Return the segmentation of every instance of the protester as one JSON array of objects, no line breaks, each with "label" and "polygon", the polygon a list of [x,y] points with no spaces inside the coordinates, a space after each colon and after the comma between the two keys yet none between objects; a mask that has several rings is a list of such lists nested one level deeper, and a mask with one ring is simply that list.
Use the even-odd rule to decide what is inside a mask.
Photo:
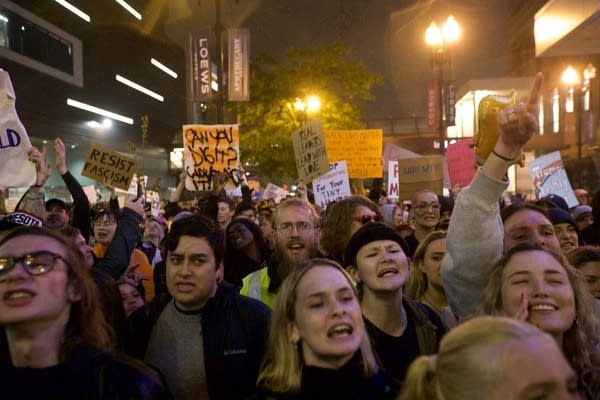
[{"label": "protester", "polygon": [[8,232],[0,240],[0,298],[4,299],[0,304],[0,370],[1,375],[0,390],[3,398],[104,399],[130,398],[143,399],[170,399],[170,395],[155,373],[142,365],[114,352],[110,331],[104,320],[93,283],[87,268],[82,262],[83,258],[77,247],[63,236],[47,229],[34,227],[19,227]]},{"label": "protester", "polygon": [[126,316],[128,317],[136,310],[145,304],[144,299],[142,295],[135,286],[128,282],[124,281],[120,281],[118,284],[118,288],[125,313]]},{"label": "protester", "polygon": [[450,220],[454,206],[454,201],[451,197],[440,195],[438,195],[438,200],[440,204],[440,216],[436,230],[447,230]]},{"label": "protester", "polygon": [[353,235],[348,244],[344,258],[345,264],[352,278],[356,283],[365,324],[374,348],[384,370],[394,381],[395,391],[400,388],[409,365],[418,355],[435,353],[444,330],[440,317],[428,306],[418,303],[403,295],[403,286],[407,283],[409,275],[409,261],[403,249],[406,245],[396,230],[382,223],[371,222],[364,225]]},{"label": "protester", "polygon": [[440,216],[440,210],[441,206],[436,193],[427,189],[416,192],[413,196],[411,202],[411,206],[410,217],[415,232],[405,237],[409,249],[407,253],[408,258],[412,258],[420,242],[426,238],[428,234],[434,231],[439,222]]},{"label": "protester", "polygon": [[411,270],[409,279],[405,289],[406,295],[410,298],[416,301],[427,305],[433,309],[442,318],[442,311],[448,304],[441,279],[440,269],[442,260],[447,251],[446,248],[446,231],[434,231],[425,238],[419,245],[412,260]]},{"label": "protester", "polygon": [[292,270],[283,283],[277,296],[270,329],[267,353],[258,378],[258,385],[262,399],[391,399],[391,389],[384,374],[378,366],[366,333],[354,285],[340,265],[333,261],[325,259],[311,259]]},{"label": "protester", "polygon": [[164,294],[134,312],[130,317],[134,328],[134,336],[141,346],[136,353],[159,370],[164,376],[176,399],[244,399],[254,394],[260,361],[263,357],[270,313],[269,309],[256,300],[239,295],[236,288],[226,282],[222,282],[225,245],[224,234],[215,221],[203,216],[194,215],[174,221],[166,238],[166,277],[169,294]]},{"label": "protester", "polygon": [[243,284],[243,279],[251,273],[264,267],[271,254],[268,244],[263,238],[261,229],[255,222],[248,218],[239,216],[235,218],[227,227],[225,232],[226,242],[226,250],[224,258],[224,279],[228,282],[241,288]]},{"label": "protester", "polygon": [[589,206],[591,203],[591,199],[588,191],[582,188],[578,188],[573,191],[573,192],[579,203],[579,205],[585,205]]},{"label": "protester", "polygon": [[496,315],[505,315],[528,322],[551,335],[562,349],[567,360],[578,376],[580,393],[587,399],[593,399],[592,394],[600,394],[600,322],[594,312],[594,300],[587,289],[583,278],[576,272],[563,255],[544,248],[538,245],[525,243],[510,248],[498,262],[490,274],[482,305],[482,311],[487,314]]},{"label": "protester", "polygon": [[553,339],[532,325],[508,318],[483,316],[475,318],[451,330],[441,341],[439,354],[419,357],[410,367],[403,393],[397,400],[455,400],[478,399],[496,400],[517,399],[552,399],[571,400],[580,399],[577,392],[577,378]]},{"label": "protester", "polygon": [[350,238],[361,226],[370,221],[383,221],[383,217],[377,204],[365,197],[360,195],[353,195],[342,199],[328,206],[325,219],[322,230],[321,246],[328,257],[339,262],[343,262],[344,251]]},{"label": "protester", "polygon": [[591,200],[592,215],[593,223],[581,231],[581,238],[585,244],[589,245],[600,246],[600,189],[594,193],[594,194]]},{"label": "protester", "polygon": [[267,262],[267,266],[254,272],[243,279],[243,286],[240,293],[259,300],[272,308],[274,304],[277,291],[286,276],[302,262],[312,258],[320,256],[318,245],[320,237],[320,219],[312,204],[298,198],[288,198],[280,203],[276,208],[273,220],[275,247],[273,253]]},{"label": "protester", "polygon": [[560,208],[549,208],[548,213],[551,221],[554,227],[555,234],[559,241],[560,247],[563,254],[567,255],[569,254],[579,247],[580,243],[579,233],[575,222],[569,213]]},{"label": "protester", "polygon": [[581,231],[589,226],[593,225],[594,219],[591,206],[586,205],[578,205],[573,211],[572,216],[576,224],[579,231]]},{"label": "protester", "polygon": [[572,252],[567,256],[572,266],[581,272],[586,280],[587,286],[591,294],[598,300],[600,300],[600,248],[595,246],[582,246]]},{"label": "protester", "polygon": [[165,234],[164,226],[158,218],[154,217],[150,217],[145,219],[144,225],[142,241],[139,246],[139,247],[146,255],[153,269],[156,264],[162,261],[161,244]]}]

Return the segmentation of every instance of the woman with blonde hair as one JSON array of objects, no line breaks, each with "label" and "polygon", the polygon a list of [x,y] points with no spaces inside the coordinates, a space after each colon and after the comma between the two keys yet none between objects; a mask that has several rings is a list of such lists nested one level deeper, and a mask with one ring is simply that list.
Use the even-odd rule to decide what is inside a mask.
[{"label": "woman with blonde hair", "polygon": [[20,227],[9,231],[0,238],[0,373],[2,377],[0,389],[3,398],[116,399],[132,398],[141,399],[167,399],[172,398],[155,373],[143,365],[114,351],[114,338],[111,328],[106,324],[98,298],[97,290],[79,248],[68,238],[52,231],[37,227]]},{"label": "woman with blonde hair", "polygon": [[600,323],[594,312],[594,300],[588,290],[584,279],[568,262],[564,255],[545,249],[537,244],[522,244],[513,247],[506,252],[493,269],[486,288],[482,306],[483,313],[491,315],[505,315],[528,322],[554,337],[579,379],[580,393],[590,399],[594,398],[591,393],[600,394]]},{"label": "woman with blonde hair", "polygon": [[321,398],[384,399],[392,396],[387,379],[377,364],[366,333],[356,292],[351,279],[338,263],[327,259],[316,258],[305,262],[291,272],[284,281],[278,293],[271,320],[268,348],[257,382],[260,393],[259,398],[275,399],[279,398],[308,399]]},{"label": "woman with blonde hair", "polygon": [[412,364],[408,372],[404,389],[398,400],[463,400],[478,399],[499,400],[510,399],[553,398],[567,400],[580,398],[577,392],[577,378],[551,336],[541,331],[534,326],[514,319],[503,317],[481,316],[472,319],[451,330],[441,341],[438,355],[420,356]]},{"label": "woman with blonde hair", "polygon": [[447,233],[444,231],[434,231],[427,236],[419,245],[413,257],[409,279],[405,289],[405,294],[414,300],[429,306],[441,316],[443,308],[447,306],[448,302],[446,297],[441,279],[440,271],[442,259],[446,253],[446,237]]}]

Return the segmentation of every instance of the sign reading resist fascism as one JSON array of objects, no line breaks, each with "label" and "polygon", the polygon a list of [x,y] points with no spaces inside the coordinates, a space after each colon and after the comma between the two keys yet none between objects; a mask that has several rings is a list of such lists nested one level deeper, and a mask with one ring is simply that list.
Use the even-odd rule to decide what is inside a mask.
[{"label": "sign reading resist fascism", "polygon": [[117,188],[125,190],[129,188],[130,183],[137,168],[136,160],[104,147],[94,144],[92,144],[82,170],[81,175],[95,180],[102,183],[111,185]]},{"label": "sign reading resist fascism", "polygon": [[382,159],[382,148],[383,132],[379,129],[373,129],[369,130],[345,130],[325,131],[325,138],[329,162],[334,163],[341,160],[346,160],[349,178],[381,178],[383,174]]},{"label": "sign reading resist fascism", "polygon": [[330,171],[313,182],[313,186],[315,198],[315,203],[324,209],[330,204],[351,195],[351,191],[349,181],[347,169],[345,161],[340,161],[336,163],[330,164]]},{"label": "sign reading resist fascism", "polygon": [[187,173],[185,188],[191,191],[204,191],[212,189],[212,177],[217,172],[226,172],[229,180],[237,186],[240,182],[239,169],[239,132],[238,125],[183,125],[184,167]]}]

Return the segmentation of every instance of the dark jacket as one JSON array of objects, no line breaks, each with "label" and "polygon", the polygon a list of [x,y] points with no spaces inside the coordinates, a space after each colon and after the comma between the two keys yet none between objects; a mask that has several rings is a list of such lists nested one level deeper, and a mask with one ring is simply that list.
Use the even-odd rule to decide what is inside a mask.
[{"label": "dark jacket", "polygon": [[77,179],[68,171],[60,177],[62,178],[73,199],[73,204],[71,220],[71,225],[79,229],[85,240],[88,241],[91,234],[91,223],[90,202],[81,185]]},{"label": "dark jacket", "polygon": [[266,400],[316,400],[320,399],[335,400],[378,400],[391,399],[395,397],[388,378],[381,370],[370,378],[363,377],[362,370],[360,352],[357,352],[350,361],[338,370],[322,368],[311,366],[304,366],[302,370],[301,387],[300,392],[295,394],[285,394],[264,392],[258,393],[257,399]]},{"label": "dark jacket", "polygon": [[0,392],[2,398],[10,399],[57,398],[56,395],[63,400],[114,400],[133,399],[140,400],[144,399],[153,400],[172,399],[171,394],[161,382],[157,373],[133,360],[128,360],[84,346],[79,346],[68,355],[65,362],[55,367],[37,369],[27,368],[15,368],[6,362],[0,362]]},{"label": "dark jacket", "polygon": [[[269,308],[256,300],[240,295],[234,286],[224,282],[219,285],[214,297],[207,302],[201,313],[201,330],[203,337],[205,370],[209,394],[212,400],[221,399],[233,400],[246,398],[254,393],[260,364],[265,350],[270,314]],[[144,356],[152,330],[165,307],[172,298],[168,295],[162,295],[133,313],[130,317],[133,324],[135,336],[140,345],[135,355],[140,358]]]}]

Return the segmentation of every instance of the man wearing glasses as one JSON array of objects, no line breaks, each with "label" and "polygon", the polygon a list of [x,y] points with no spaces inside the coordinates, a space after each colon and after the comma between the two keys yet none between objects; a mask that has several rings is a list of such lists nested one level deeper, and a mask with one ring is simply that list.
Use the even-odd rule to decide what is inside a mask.
[{"label": "man wearing glasses", "polygon": [[321,256],[318,249],[320,237],[320,219],[313,206],[306,201],[296,198],[290,198],[283,201],[277,206],[273,219],[273,223],[275,247],[272,255],[269,259],[266,267],[252,273],[243,279],[243,286],[240,293],[261,301],[273,309],[276,294],[279,287],[287,275],[298,265],[308,259]]}]

